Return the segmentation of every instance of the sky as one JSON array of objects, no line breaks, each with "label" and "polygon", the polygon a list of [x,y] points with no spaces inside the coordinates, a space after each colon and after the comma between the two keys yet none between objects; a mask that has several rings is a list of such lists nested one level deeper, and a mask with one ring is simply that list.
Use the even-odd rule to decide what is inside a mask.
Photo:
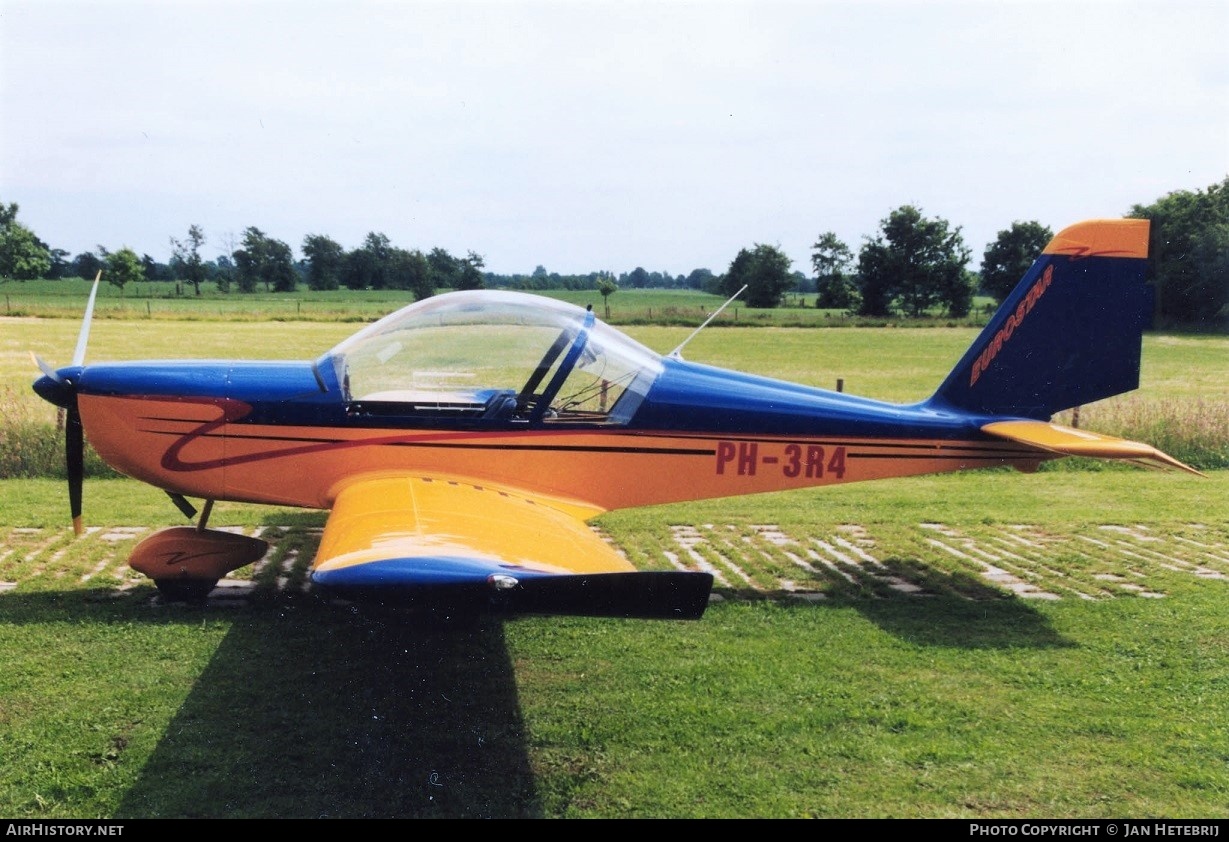
[{"label": "sky", "polygon": [[908,204],[959,229],[976,267],[986,246],[1015,221],[1037,221],[1056,230],[1087,218],[1122,216],[1175,190],[1204,190],[1229,176],[1229,0],[983,0],[979,2],[802,0],[569,0],[422,0],[206,0],[0,0],[0,197],[46,244],[71,252],[128,247],[164,263],[192,224],[204,229],[206,258],[232,251],[250,225],[302,252],[303,237],[323,233],[351,250],[376,231],[402,248],[478,254],[497,273],[629,271],[637,267],[678,275],[703,267],[721,274],[741,248],[776,245],[808,276],[813,243],[832,231],[856,252],[893,210]]}]

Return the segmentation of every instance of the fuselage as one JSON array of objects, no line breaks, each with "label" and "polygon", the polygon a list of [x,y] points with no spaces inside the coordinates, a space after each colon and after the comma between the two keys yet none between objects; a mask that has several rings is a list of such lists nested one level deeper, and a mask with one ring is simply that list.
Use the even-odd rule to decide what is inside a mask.
[{"label": "fuselage", "polygon": [[330,365],[314,362],[190,361],[97,364],[59,371],[73,386],[88,440],[108,463],[126,474],[171,492],[210,499],[329,508],[341,486],[359,476],[417,473],[518,488],[603,510],[1000,465],[1035,468],[1039,452],[979,433],[985,420],[929,403],[898,405],[662,357],[651,382],[635,396],[633,412],[620,414],[617,406],[600,416],[543,413],[538,417],[484,417],[476,404],[355,399]]}]

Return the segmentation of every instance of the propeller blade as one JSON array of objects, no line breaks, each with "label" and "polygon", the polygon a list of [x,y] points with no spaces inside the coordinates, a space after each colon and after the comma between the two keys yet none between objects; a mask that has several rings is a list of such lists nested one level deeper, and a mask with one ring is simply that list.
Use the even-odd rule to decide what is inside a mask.
[{"label": "propeller blade", "polygon": [[79,366],[83,364],[98,288],[101,276],[101,270],[99,270],[93,283],[77,344],[73,358],[72,365]]},{"label": "propeller blade", "polygon": [[41,372],[49,378],[58,383],[63,382],[54,367],[49,364],[35,353],[31,351],[31,357]]},{"label": "propeller blade", "polygon": [[82,491],[84,472],[84,433],[78,409],[74,406],[66,410],[65,437],[66,466],[69,486],[70,507],[74,532],[79,536],[84,530],[82,519]]}]

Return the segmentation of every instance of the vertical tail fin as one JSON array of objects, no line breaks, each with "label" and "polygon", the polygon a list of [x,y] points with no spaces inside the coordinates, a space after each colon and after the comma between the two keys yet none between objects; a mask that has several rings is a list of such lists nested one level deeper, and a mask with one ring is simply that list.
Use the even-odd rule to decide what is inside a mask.
[{"label": "vertical tail fin", "polygon": [[1056,412],[1138,388],[1142,334],[1152,315],[1153,291],[1145,281],[1150,223],[1142,218],[1086,221],[1064,229],[1053,238],[929,402],[988,415],[1048,419]]}]

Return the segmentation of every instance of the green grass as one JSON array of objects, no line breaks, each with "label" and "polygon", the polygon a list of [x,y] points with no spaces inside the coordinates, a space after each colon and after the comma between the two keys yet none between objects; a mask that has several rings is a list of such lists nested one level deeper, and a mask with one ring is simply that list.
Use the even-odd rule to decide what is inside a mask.
[{"label": "green grass", "polygon": [[[350,290],[316,291],[301,289],[293,293],[220,293],[213,284],[205,284],[199,297],[186,288],[178,295],[172,282],[143,282],[122,291],[109,284],[100,284],[95,313],[95,319],[178,321],[259,321],[363,322],[372,320],[414,301],[410,292],[392,290],[358,291]],[[592,307],[608,322],[619,325],[652,324],[698,326],[726,301],[723,297],[693,290],[625,289],[604,300],[598,291],[541,290],[538,294]],[[752,309],[735,300],[713,323],[731,326],[772,326],[823,327],[895,324],[932,325],[955,324],[970,326],[985,323],[992,300],[978,297],[971,317],[953,320],[938,316],[920,319],[855,317],[838,310],[818,310],[812,306],[816,296],[790,293],[778,308]],[[72,279],[0,283],[0,316],[80,319],[92,283],[76,278]]]},{"label": "green grass", "polygon": [[[930,595],[852,586],[831,570],[814,576],[812,601],[772,587],[731,586],[697,623],[530,617],[484,623],[470,631],[432,632],[402,624],[394,612],[326,604],[294,588],[265,588],[239,607],[159,605],[148,585],[122,573],[130,538],[70,537],[61,483],[45,480],[0,481],[0,580],[16,584],[0,601],[0,814],[13,818],[270,817],[611,818],[648,817],[976,817],[980,818],[1219,817],[1229,796],[1229,641],[1222,622],[1229,580],[1201,575],[1188,561],[1229,575],[1229,471],[1200,478],[1137,471],[1020,475],[1002,472],[923,478],[613,513],[598,522],[614,540],[656,564],[681,524],[723,548],[756,582],[772,581],[771,526],[800,545],[843,536]],[[86,484],[87,523],[108,526],[173,523],[179,517],[161,494],[126,479]],[[1017,572],[1061,598],[1025,599],[985,578],[978,564],[935,547],[935,538],[973,557],[1007,534],[1023,534],[1046,552],[1019,547]],[[309,557],[321,514],[229,504],[214,511],[215,525],[262,526]]]}]

